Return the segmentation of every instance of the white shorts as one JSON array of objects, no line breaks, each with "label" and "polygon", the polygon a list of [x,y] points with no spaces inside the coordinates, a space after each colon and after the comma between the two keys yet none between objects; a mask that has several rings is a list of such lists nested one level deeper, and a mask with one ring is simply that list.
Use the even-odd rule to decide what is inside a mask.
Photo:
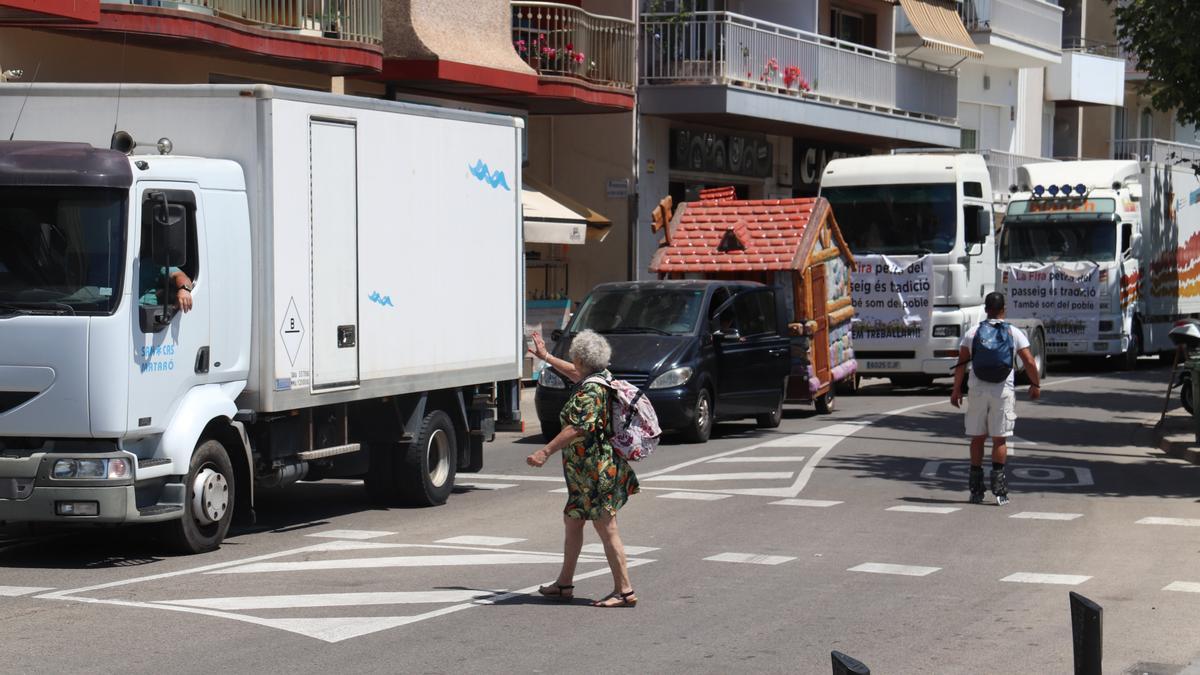
[{"label": "white shorts", "polygon": [[1016,417],[1015,406],[1015,390],[1007,387],[1000,391],[988,391],[988,387],[972,387],[968,393],[967,402],[967,411],[965,415],[965,428],[967,436],[1012,437],[1014,430]]}]

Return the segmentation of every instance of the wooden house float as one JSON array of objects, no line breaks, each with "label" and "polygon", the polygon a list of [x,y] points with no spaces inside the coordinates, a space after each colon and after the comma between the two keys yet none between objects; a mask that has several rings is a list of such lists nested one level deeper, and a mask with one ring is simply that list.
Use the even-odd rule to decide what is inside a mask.
[{"label": "wooden house float", "polygon": [[841,234],[828,202],[823,197],[773,200],[736,200],[733,187],[701,191],[699,201],[684,203],[674,210],[669,196],[654,209],[654,230],[666,234],[649,267],[659,278],[749,280],[780,288],[785,300],[789,334],[792,340],[792,369],[788,387],[788,400],[813,402],[821,413],[833,409],[836,385],[843,381],[853,382],[857,368],[851,341],[851,272],[854,260]]}]

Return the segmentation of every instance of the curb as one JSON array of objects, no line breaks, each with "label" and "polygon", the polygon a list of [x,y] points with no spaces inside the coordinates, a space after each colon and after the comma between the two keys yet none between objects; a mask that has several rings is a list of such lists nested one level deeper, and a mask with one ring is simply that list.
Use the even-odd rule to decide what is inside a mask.
[{"label": "curb", "polygon": [[[1176,421],[1183,422],[1184,418],[1174,417],[1176,418],[1166,417],[1154,424],[1153,429],[1155,444],[1159,449],[1168,455],[1195,464],[1200,464],[1200,448],[1194,441],[1194,434],[1189,430],[1183,431],[1178,427],[1184,427],[1184,424],[1172,424]],[[1190,423],[1190,417],[1185,420]]]}]

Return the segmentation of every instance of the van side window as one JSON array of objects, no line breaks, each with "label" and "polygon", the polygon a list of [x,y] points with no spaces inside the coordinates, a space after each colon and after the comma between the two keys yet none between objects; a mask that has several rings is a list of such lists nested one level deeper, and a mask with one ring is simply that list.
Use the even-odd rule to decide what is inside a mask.
[{"label": "van side window", "polygon": [[713,292],[709,310],[710,314],[708,318],[710,331],[726,331],[737,328],[735,311],[732,305],[728,306],[718,313],[716,312],[730,299],[730,292],[725,288],[718,288]]},{"label": "van side window", "polygon": [[[141,240],[139,253],[137,297],[140,306],[161,306],[175,303],[175,289],[170,280],[172,273],[178,270],[186,274],[193,284],[197,283],[199,270],[196,201],[195,193],[185,190],[164,190],[150,189],[143,192],[142,199]],[[178,268],[167,268],[156,266],[152,258],[151,240],[152,234],[152,204],[159,200],[164,192],[170,204],[181,204],[185,207],[188,260]],[[167,294],[164,298],[164,289]]]},{"label": "van side window", "polygon": [[766,290],[745,292],[736,298],[733,305],[736,312],[739,326],[743,337],[777,333],[777,319],[773,293]]},{"label": "van side window", "polygon": [[969,181],[964,183],[963,191],[965,197],[974,197],[979,198],[983,197],[982,182],[977,182]]}]

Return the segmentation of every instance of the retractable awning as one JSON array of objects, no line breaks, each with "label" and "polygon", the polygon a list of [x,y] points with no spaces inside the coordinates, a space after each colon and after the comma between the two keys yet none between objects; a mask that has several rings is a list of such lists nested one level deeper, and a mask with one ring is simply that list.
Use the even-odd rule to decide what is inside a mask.
[{"label": "retractable awning", "polygon": [[525,242],[530,243],[573,244],[579,245],[589,241],[600,242],[606,237],[612,225],[611,220],[561,193],[530,178],[524,178],[522,185],[522,201],[524,216]]},{"label": "retractable awning", "polygon": [[960,16],[955,2],[943,0],[899,0],[907,18],[920,39],[920,47],[951,54],[963,58],[982,58],[983,54],[975,45]]}]

